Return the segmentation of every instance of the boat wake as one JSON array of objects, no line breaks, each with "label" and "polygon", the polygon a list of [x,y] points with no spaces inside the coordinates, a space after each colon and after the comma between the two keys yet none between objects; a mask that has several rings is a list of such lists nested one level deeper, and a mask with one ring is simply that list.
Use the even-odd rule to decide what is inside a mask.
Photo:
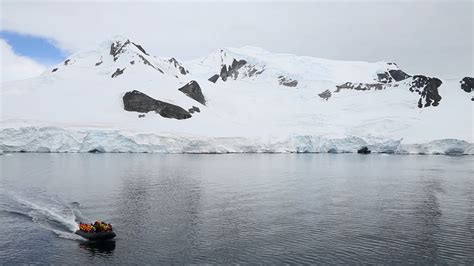
[{"label": "boat wake", "polygon": [[78,222],[84,220],[85,220],[80,211],[80,204],[76,202],[65,203],[56,197],[41,197],[41,194],[35,193],[30,193],[36,195],[34,198],[32,197],[21,196],[14,193],[1,191],[0,212],[2,212],[31,219],[31,221],[39,225],[44,228],[53,232],[62,238],[78,240],[83,238],[73,233],[78,229]]}]

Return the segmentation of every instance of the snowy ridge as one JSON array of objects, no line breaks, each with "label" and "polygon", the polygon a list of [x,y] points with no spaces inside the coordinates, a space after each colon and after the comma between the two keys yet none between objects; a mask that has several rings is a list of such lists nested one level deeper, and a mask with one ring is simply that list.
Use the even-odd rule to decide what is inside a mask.
[{"label": "snowy ridge", "polygon": [[55,75],[60,74],[65,71],[76,74],[90,70],[107,75],[112,75],[118,69],[128,71],[141,72],[146,71],[149,75],[156,71],[162,74],[168,75],[177,78],[181,75],[189,73],[175,58],[167,59],[161,58],[157,58],[148,54],[144,48],[140,45],[123,36],[114,36],[113,38],[102,42],[96,46],[88,48],[71,55],[64,62],[53,67],[53,72],[45,72],[44,75]]},{"label": "snowy ridge", "polygon": [[362,82],[369,83],[377,80],[377,74],[386,72],[392,70],[399,70],[398,66],[394,63],[382,62],[371,63],[358,61],[342,61],[317,58],[306,56],[298,56],[290,54],[279,54],[271,53],[261,48],[249,46],[245,46],[240,48],[226,48],[215,52],[205,57],[187,62],[187,64],[192,71],[209,77],[220,72],[222,65],[230,66],[234,60],[245,60],[249,66],[254,67],[260,71],[264,70],[261,75],[262,79],[266,80],[283,75],[294,79],[303,81],[304,84],[309,86],[313,81],[324,81],[328,82],[341,83],[349,81],[354,82]]},{"label": "snowy ridge", "polygon": [[349,136],[342,138],[331,138],[324,136],[292,135],[285,138],[275,137],[257,138],[235,137],[212,137],[181,135],[145,133],[138,133],[115,130],[47,127],[21,127],[17,128],[0,128],[0,149],[10,152],[99,152],[125,153],[129,152],[138,153],[349,153],[356,152],[361,147],[368,147],[372,152],[394,154],[435,154],[458,155],[474,155],[474,145],[465,141],[450,139],[444,139],[422,144],[403,145],[401,140],[390,140],[371,137],[362,138],[355,136]]}]

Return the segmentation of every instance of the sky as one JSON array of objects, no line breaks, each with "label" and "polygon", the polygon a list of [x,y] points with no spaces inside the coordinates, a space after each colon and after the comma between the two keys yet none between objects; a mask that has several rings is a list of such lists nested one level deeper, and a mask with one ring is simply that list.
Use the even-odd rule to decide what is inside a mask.
[{"label": "sky", "polygon": [[[356,1],[263,1],[255,2],[243,1],[187,2],[127,1],[48,1],[0,0],[0,37],[3,80],[9,80],[29,77],[38,71],[37,65],[46,68],[60,62],[71,53],[96,44],[115,35],[124,35],[139,43],[153,55],[171,57],[185,60],[204,56],[223,47],[257,46],[276,53],[286,53],[332,59],[370,62],[381,61],[395,62],[408,73],[429,75],[445,78],[457,78],[474,74],[474,37],[473,28],[474,0],[455,1]],[[24,63],[25,77],[18,73],[7,73],[10,64],[17,64]]]}]

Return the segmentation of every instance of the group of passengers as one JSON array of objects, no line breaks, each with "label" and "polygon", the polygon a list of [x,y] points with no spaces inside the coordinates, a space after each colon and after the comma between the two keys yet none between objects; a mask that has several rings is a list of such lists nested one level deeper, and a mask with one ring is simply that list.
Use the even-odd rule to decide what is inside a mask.
[{"label": "group of passengers", "polygon": [[92,233],[103,232],[107,232],[112,231],[112,225],[101,221],[94,221],[96,222],[92,224],[82,223],[79,224],[79,229],[82,231]]}]

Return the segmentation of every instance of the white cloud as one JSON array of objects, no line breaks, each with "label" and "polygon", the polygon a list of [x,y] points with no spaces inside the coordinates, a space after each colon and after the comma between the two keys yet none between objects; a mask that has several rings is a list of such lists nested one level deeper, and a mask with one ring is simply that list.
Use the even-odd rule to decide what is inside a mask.
[{"label": "white cloud", "polygon": [[142,44],[152,54],[158,56],[172,56],[182,59],[198,58],[223,47],[237,47],[247,45],[258,46],[273,52],[290,53],[343,60],[380,61],[394,61],[410,73],[439,75],[443,77],[456,77],[462,73],[472,73],[473,39],[472,8],[474,3],[470,0],[452,1],[366,1],[302,1],[212,2],[195,1],[191,2],[123,1],[82,1],[0,0],[0,24],[3,29],[41,36],[55,40],[60,48],[70,52],[95,44],[110,36],[118,34],[124,35]]},{"label": "white cloud", "polygon": [[46,69],[46,67],[27,57],[18,55],[14,53],[11,46],[4,40],[0,38],[0,83],[6,81],[19,80],[33,77],[38,76]]}]

